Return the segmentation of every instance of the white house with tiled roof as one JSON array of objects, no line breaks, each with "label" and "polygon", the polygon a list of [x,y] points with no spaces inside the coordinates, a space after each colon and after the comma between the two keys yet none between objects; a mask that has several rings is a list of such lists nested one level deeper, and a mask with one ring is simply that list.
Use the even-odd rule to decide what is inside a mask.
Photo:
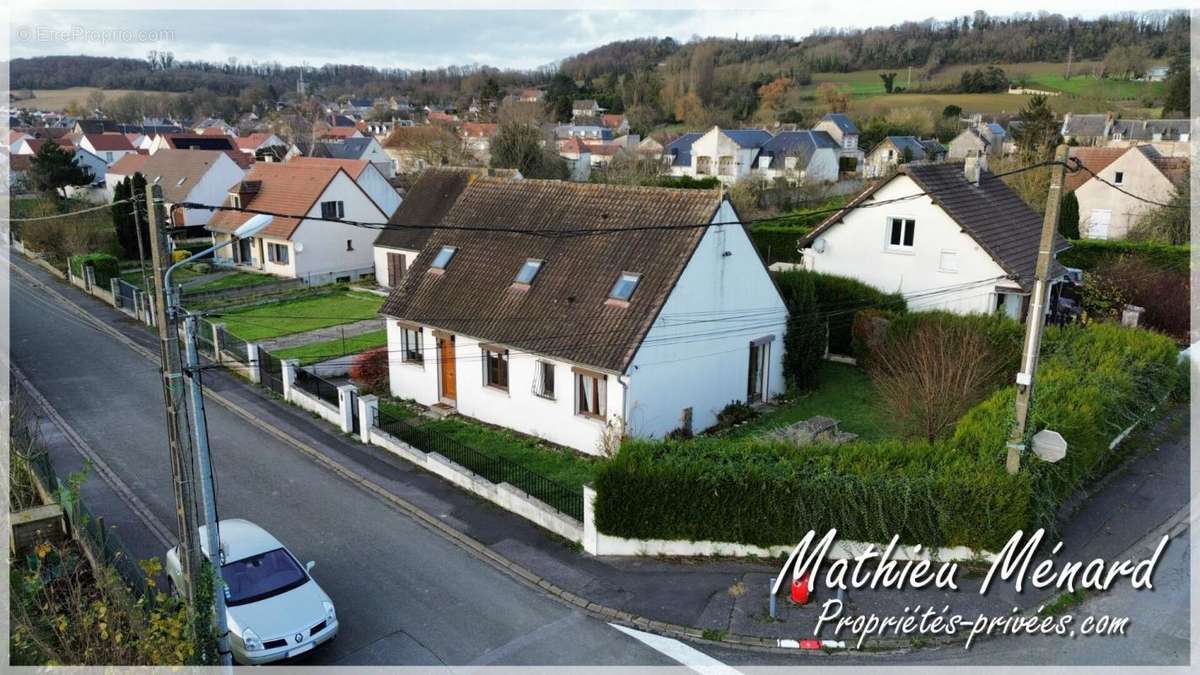
[{"label": "white house with tiled roof", "polygon": [[[313,284],[342,280],[353,281],[374,273],[372,247],[378,229],[337,222],[342,219],[381,225],[388,219],[378,206],[341,166],[297,166],[275,163],[256,163],[244,179],[228,190],[224,205],[278,214],[266,228],[254,237],[240,240],[233,246],[221,250],[214,256],[217,264],[246,268],[286,278],[299,278]],[[223,242],[253,214],[240,211],[220,211],[207,223],[215,244]]]},{"label": "white house with tiled roof", "polygon": [[[717,192],[481,177],[463,184],[417,256],[381,310],[387,318],[391,394],[429,406],[439,407],[595,455],[611,450],[622,434],[658,438],[680,429],[698,432],[715,424],[720,411],[733,401],[766,402],[783,392],[783,339],[787,321],[786,307],[742,225],[730,203]],[[620,232],[624,228],[647,223],[680,227]],[[590,231],[587,236],[553,237],[555,231]]]},{"label": "white house with tiled roof", "polygon": [[1183,183],[1188,180],[1189,160],[1182,157],[1163,157],[1149,144],[1125,148],[1073,148],[1073,155],[1097,174],[1099,179],[1081,171],[1072,175],[1066,187],[1073,188],[1079,205],[1080,233],[1084,238],[1101,239],[1124,239],[1141,216],[1157,207],[1152,202],[1167,204]]}]

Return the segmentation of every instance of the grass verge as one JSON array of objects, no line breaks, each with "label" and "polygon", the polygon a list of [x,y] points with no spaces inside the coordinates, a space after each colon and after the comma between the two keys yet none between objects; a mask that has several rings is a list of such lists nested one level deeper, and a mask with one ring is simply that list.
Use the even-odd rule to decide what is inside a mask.
[{"label": "grass verge", "polygon": [[387,342],[387,335],[386,330],[377,330],[341,339],[337,339],[319,342],[278,350],[273,352],[279,359],[298,359],[303,366],[351,354],[356,354],[379,347],[386,346]]},{"label": "grass verge", "polygon": [[289,300],[254,306],[243,310],[213,313],[214,321],[224,323],[227,331],[247,341],[256,341],[369,319],[376,317],[384,299],[379,296],[340,290],[315,296],[309,295]]}]

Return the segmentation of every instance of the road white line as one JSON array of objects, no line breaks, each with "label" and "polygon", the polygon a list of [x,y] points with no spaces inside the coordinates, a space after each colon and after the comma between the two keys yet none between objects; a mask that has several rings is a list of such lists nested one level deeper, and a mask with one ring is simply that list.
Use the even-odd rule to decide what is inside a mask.
[{"label": "road white line", "polygon": [[687,667],[705,675],[728,674],[741,672],[677,640],[610,623],[610,626]]}]

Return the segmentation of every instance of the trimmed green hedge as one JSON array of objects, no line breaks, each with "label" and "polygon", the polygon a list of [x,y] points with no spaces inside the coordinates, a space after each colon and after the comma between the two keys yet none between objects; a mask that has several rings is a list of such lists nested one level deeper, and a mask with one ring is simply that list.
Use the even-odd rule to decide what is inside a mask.
[{"label": "trimmed green hedge", "polygon": [[94,268],[95,280],[96,284],[107,290],[111,279],[120,277],[120,263],[117,257],[104,253],[93,253],[85,255],[74,256],[69,259],[70,268],[73,275],[80,278],[84,276],[83,267],[90,266]]},{"label": "trimmed green hedge", "polygon": [[906,303],[901,294],[886,294],[871,286],[852,278],[803,270],[771,273],[782,290],[789,275],[803,276],[811,279],[815,289],[818,313],[828,324],[829,335],[828,346],[831,353],[849,355],[853,353],[853,342],[852,329],[855,317],[859,311],[870,309],[898,313],[906,312]]},{"label": "trimmed green hedge", "polygon": [[1124,241],[1079,239],[1071,241],[1071,248],[1059,254],[1057,258],[1063,265],[1088,271],[1096,269],[1123,256],[1131,256],[1158,268],[1188,273],[1190,262],[1190,246]]},{"label": "trimmed green hedge", "polygon": [[750,239],[762,258],[768,265],[777,262],[801,263],[802,259],[799,247],[799,241],[811,230],[801,227],[766,225],[754,225],[749,232]]},{"label": "trimmed green hedge", "polygon": [[776,441],[706,437],[693,440],[627,440],[613,459],[601,466],[595,477],[597,528],[607,534],[634,538],[726,541],[762,545],[795,545],[806,531],[837,528],[842,539],[885,542],[897,533],[902,542],[996,550],[1018,529],[1050,524],[1058,504],[1091,477],[1107,455],[1110,441],[1175,390],[1184,375],[1176,365],[1177,351],[1170,339],[1148,331],[1107,324],[1051,330],[1047,333],[1029,429],[1054,428],[1070,443],[1066,459],[1051,465],[1027,454],[1017,475],[1009,476],[1004,467],[1005,447],[1012,422],[1013,388],[1005,387],[967,413],[948,442],[896,441],[798,447]]}]

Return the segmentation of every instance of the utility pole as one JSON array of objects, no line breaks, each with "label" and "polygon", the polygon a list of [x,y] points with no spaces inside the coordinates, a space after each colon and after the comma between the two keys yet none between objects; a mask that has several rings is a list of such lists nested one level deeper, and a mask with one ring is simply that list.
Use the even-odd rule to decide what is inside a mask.
[{"label": "utility pole", "polygon": [[196,346],[196,317],[189,314],[185,319],[185,347],[191,409],[196,448],[196,459],[199,469],[206,528],[206,544],[213,562],[213,599],[218,647],[219,663],[224,666],[232,666],[224,591],[221,585],[223,580],[219,573],[222,562],[213,473],[200,379],[199,363]]},{"label": "utility pole", "polygon": [[155,304],[160,344],[160,362],[177,520],[179,543],[179,556],[184,588],[179,589],[188,600],[189,613],[194,611],[194,573],[200,569],[194,475],[188,422],[184,405],[185,401],[176,317],[167,296],[173,291],[165,286],[164,274],[171,263],[169,249],[166,218],[161,186],[150,183],[147,187],[147,197],[152,261],[155,283]]},{"label": "utility pole", "polygon": [[1021,369],[1016,378],[1015,424],[1007,446],[1007,457],[1006,466],[1008,473],[1015,474],[1020,469],[1020,453],[1026,449],[1026,426],[1033,393],[1035,372],[1038,364],[1041,337],[1045,320],[1045,309],[1049,272],[1054,256],[1054,245],[1063,185],[1065,181],[1065,165],[1068,158],[1068,146],[1059,144],[1055,153],[1056,164],[1052,165],[1048,200],[1045,211],[1030,305],[1026,318],[1026,333],[1022,352]]}]

